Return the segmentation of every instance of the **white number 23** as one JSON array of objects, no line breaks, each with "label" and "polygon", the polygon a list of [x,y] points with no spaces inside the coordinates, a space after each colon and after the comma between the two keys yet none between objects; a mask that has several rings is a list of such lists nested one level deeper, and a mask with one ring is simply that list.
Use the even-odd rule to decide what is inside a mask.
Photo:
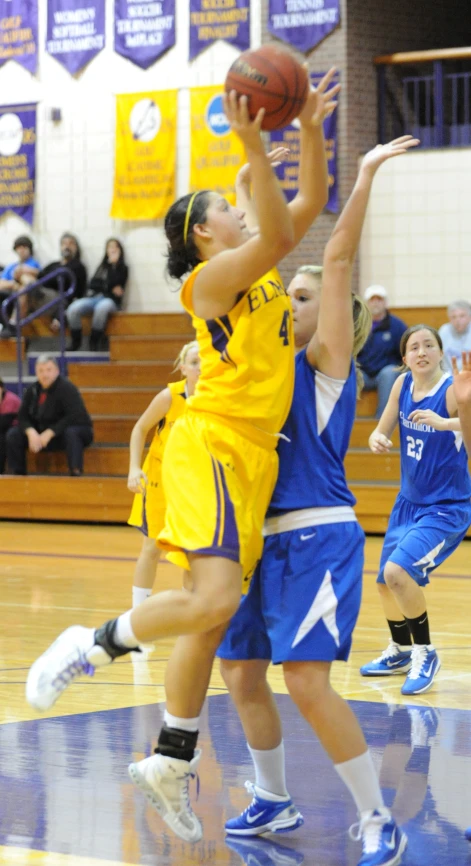
[{"label": "white number 23", "polygon": [[411,436],[406,436],[407,444],[407,456],[414,458],[418,461],[421,459],[424,441],[420,439],[415,439]]}]

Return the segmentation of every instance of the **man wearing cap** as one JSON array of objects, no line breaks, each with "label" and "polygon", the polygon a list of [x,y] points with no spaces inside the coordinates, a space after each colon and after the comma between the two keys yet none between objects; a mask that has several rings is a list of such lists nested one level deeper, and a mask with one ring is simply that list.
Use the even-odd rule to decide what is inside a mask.
[{"label": "man wearing cap", "polygon": [[364,376],[364,391],[377,390],[378,394],[378,402],[376,414],[376,418],[380,418],[388,400],[392,386],[399,373],[399,366],[403,363],[399,349],[401,336],[408,327],[401,319],[391,314],[388,309],[388,300],[387,293],[384,287],[379,285],[373,285],[366,289],[364,296],[372,315],[372,330],[364,347],[357,357]]}]

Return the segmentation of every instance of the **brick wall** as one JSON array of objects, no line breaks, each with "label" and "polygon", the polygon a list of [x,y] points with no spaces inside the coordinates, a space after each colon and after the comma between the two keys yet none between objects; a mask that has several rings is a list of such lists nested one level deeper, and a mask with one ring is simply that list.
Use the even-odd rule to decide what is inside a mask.
[{"label": "brick wall", "polygon": [[[375,56],[394,52],[459,46],[464,43],[463,22],[469,18],[469,0],[454,0],[452,15],[449,4],[441,0],[396,0],[390,3],[383,0],[341,0],[341,26],[308,55],[309,68],[320,72],[334,64],[339,67],[343,89],[340,97],[338,127],[338,171],[341,207],[351,191],[357,172],[359,156],[376,143],[377,129],[377,104],[376,71],[372,61]],[[335,223],[336,217],[326,214],[321,216],[297,250],[284,260],[280,269],[284,279],[288,282],[297,266],[307,262],[320,262],[325,244]],[[273,37],[267,31],[268,0],[262,0],[262,42],[271,41]],[[354,288],[358,289],[358,268],[355,269]]]}]

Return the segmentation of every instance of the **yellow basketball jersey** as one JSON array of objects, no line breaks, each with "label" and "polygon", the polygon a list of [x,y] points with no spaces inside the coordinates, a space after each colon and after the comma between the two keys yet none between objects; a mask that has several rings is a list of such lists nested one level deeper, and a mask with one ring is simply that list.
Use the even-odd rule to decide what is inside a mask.
[{"label": "yellow basketball jersey", "polygon": [[169,410],[165,416],[159,423],[150,446],[149,453],[153,458],[162,459],[163,452],[171,430],[175,422],[183,413],[186,407],[187,400],[186,387],[186,379],[174,383],[170,383],[166,386],[170,391],[172,399],[171,405]]},{"label": "yellow basketball jersey", "polygon": [[294,385],[294,347],[291,304],[277,269],[272,269],[246,291],[240,293],[236,303],[229,313],[211,320],[204,320],[194,314],[192,297],[195,275],[205,266],[206,262],[197,266],[183,285],[180,297],[183,307],[191,314],[200,350],[201,373],[194,394],[187,402],[190,409],[215,414],[236,422],[248,424],[270,434],[278,433],[284,424],[291,405]]}]

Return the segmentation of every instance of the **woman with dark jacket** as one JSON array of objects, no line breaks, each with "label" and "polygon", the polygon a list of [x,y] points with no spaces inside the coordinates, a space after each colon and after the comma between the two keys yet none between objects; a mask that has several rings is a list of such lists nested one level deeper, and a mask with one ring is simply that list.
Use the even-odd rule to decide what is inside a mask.
[{"label": "woman with dark jacket", "polygon": [[128,268],[125,262],[123,247],[117,239],[111,238],[106,242],[105,255],[90,282],[86,297],[73,301],[67,310],[67,318],[71,333],[72,340],[70,350],[75,352],[80,348],[82,337],[82,328],[81,321],[82,317],[92,315],[92,327],[89,344],[90,350],[95,351],[100,350],[108,318],[120,309],[128,276]]}]

